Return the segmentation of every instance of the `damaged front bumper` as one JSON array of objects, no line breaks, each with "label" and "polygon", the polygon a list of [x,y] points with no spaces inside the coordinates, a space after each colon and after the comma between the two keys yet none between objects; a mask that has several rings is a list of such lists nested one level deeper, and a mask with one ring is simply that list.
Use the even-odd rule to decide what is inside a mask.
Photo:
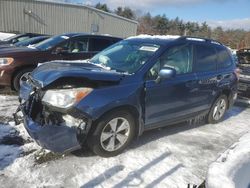
[{"label": "damaged front bumper", "polygon": [[[37,122],[32,119],[27,112],[25,102],[19,106],[17,111],[14,115],[15,122],[18,124],[20,119],[17,115],[21,110],[22,116],[22,120],[25,128],[30,136],[42,147],[51,151],[58,153],[64,153],[73,151],[81,148],[81,144],[82,145],[86,138],[92,122],[87,119],[82,119],[76,118],[71,115],[67,114],[62,114],[62,118],[66,119],[61,123],[45,125]],[[74,122],[74,120],[77,120],[77,126]]]},{"label": "damaged front bumper", "polygon": [[44,148],[52,151],[61,153],[65,152],[69,152],[80,148],[81,146],[77,138],[77,130],[66,126],[41,126],[33,121],[29,118],[27,116],[25,117],[24,118],[24,125],[26,129],[29,134],[40,146]]}]

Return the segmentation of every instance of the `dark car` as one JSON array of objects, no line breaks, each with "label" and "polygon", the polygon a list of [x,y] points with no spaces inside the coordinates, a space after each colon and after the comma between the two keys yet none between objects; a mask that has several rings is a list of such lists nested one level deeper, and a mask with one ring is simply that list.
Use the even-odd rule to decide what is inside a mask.
[{"label": "dark car", "polygon": [[[227,109],[232,106],[237,95],[237,76],[235,72],[235,65],[230,53],[226,47],[215,41],[206,39],[186,37],[156,37],[152,36],[142,37],[138,36],[127,39],[115,44],[96,55],[92,59],[82,62],[57,61],[41,65],[31,73],[22,78],[20,97],[21,104],[19,108],[23,114],[24,126],[32,138],[36,140],[39,145],[55,152],[65,152],[77,149],[86,141],[88,145],[96,154],[107,157],[119,154],[127,147],[134,137],[140,135],[146,130],[157,128],[189,120],[199,115],[206,116],[209,123],[216,123],[221,121]],[[15,114],[16,124],[19,118]]]},{"label": "dark car", "polygon": [[10,44],[0,45],[0,50],[4,48],[20,47],[22,47],[36,44],[45,40],[51,37],[49,36],[37,36],[39,37],[35,37],[31,38],[18,42],[14,44]]},{"label": "dark car", "polygon": [[18,34],[10,37],[3,40],[0,40],[0,45],[7,44],[14,44],[21,41],[27,40],[27,39],[39,36],[43,36],[43,34],[31,33],[25,33],[23,34]]},{"label": "dark car", "polygon": [[237,65],[240,70],[238,90],[239,90],[239,94],[243,96],[250,97],[250,49],[242,49],[238,51],[237,50],[238,63]]},{"label": "dark car", "polygon": [[73,60],[86,59],[90,58],[98,52],[102,50],[110,45],[116,43],[122,39],[114,37],[101,35],[95,35],[83,33],[69,33],[67,34],[59,35],[52,37],[37,44],[32,46],[27,47],[5,48],[0,50],[0,86],[11,86],[14,90],[19,90],[19,82],[21,77],[28,72],[30,72],[40,63],[53,60]]}]

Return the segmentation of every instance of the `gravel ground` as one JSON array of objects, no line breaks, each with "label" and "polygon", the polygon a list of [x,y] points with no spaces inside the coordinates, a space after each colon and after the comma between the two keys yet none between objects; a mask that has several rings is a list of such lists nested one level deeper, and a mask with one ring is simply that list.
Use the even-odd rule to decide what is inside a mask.
[{"label": "gravel ground", "polygon": [[96,156],[86,149],[78,151],[73,154],[61,155],[57,155],[42,149],[34,142],[28,136],[22,125],[15,126],[12,120],[11,116],[18,104],[16,96],[6,95],[0,94],[0,181],[0,185],[7,188],[20,187],[80,187],[84,188],[91,187],[112,187],[116,188],[125,187],[166,187],[173,188],[178,187],[182,188],[190,185],[200,185],[206,177],[208,166],[212,162],[231,145],[250,129],[250,108],[237,106],[228,111],[224,121],[218,124],[195,125],[184,123],[146,132],[139,138],[123,153],[117,157],[107,158],[103,158]]}]

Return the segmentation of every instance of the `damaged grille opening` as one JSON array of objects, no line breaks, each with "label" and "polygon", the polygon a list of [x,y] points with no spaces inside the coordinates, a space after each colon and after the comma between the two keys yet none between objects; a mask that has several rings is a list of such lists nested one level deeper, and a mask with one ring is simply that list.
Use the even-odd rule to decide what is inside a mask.
[{"label": "damaged grille opening", "polygon": [[34,93],[36,94],[31,95],[29,99],[28,103],[26,106],[26,110],[33,121],[38,123],[43,126],[46,125],[60,125],[63,121],[62,116],[59,112],[51,111],[47,106],[43,105],[41,101],[41,97],[39,97],[38,93]]}]

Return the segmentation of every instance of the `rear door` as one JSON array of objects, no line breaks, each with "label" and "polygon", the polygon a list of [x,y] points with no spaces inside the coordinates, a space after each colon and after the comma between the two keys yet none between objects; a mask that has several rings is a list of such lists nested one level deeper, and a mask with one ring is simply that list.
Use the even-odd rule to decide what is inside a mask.
[{"label": "rear door", "polygon": [[198,84],[199,88],[198,91],[199,101],[197,101],[202,109],[203,107],[204,111],[205,109],[209,109],[217,93],[217,84],[218,80],[222,79],[220,74],[218,74],[217,69],[217,54],[215,49],[214,46],[209,43],[203,42],[197,42],[194,46],[194,73],[195,71],[198,78]]},{"label": "rear door", "polygon": [[[187,117],[197,111],[197,104],[198,82],[196,75],[193,71],[193,46],[189,44],[185,44],[176,46],[169,49],[158,59],[156,63],[149,71],[147,76],[147,80],[145,84],[145,120],[146,128],[151,128],[160,126],[164,126],[165,123],[169,123],[180,120],[184,117]],[[156,83],[155,80],[157,77],[160,69],[164,67],[169,67],[174,68],[177,72],[176,77]]]}]

